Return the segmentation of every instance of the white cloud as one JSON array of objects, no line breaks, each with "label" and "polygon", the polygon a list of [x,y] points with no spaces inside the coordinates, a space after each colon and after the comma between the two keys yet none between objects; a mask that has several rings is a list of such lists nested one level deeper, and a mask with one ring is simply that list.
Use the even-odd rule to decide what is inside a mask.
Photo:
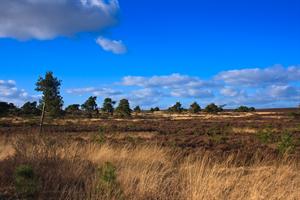
[{"label": "white cloud", "polygon": [[[152,106],[154,105],[161,106],[162,101],[166,106],[167,103],[171,104],[178,100],[184,102],[197,101],[203,104],[214,102],[220,105],[225,104],[229,107],[235,107],[241,105],[245,105],[259,107],[295,106],[299,104],[300,100],[300,66],[283,67],[279,66],[266,68],[256,68],[240,70],[233,70],[225,71],[208,80],[203,80],[198,77],[179,74],[174,74],[162,76],[154,76],[150,77],[140,76],[129,76],[123,77],[121,82],[115,85],[122,88],[119,97],[127,98],[136,105],[147,106]],[[94,89],[90,89],[89,93],[93,93]]]},{"label": "white cloud", "polygon": [[157,90],[149,88],[145,88],[143,89],[131,91],[129,95],[125,96],[125,98],[128,98],[133,105],[152,106],[158,103],[165,94],[159,90]]},{"label": "white cloud", "polygon": [[121,95],[122,93],[123,92],[119,91],[109,88],[102,88],[88,87],[86,88],[82,88],[68,89],[67,92],[69,94],[83,95],[86,94],[97,96],[107,97]]},{"label": "white cloud", "polygon": [[52,39],[61,36],[71,36],[77,33],[84,32],[99,32],[104,28],[112,25],[116,23],[117,14],[119,9],[119,5],[117,0],[2,0],[0,4],[0,38],[12,38],[22,40],[34,39],[43,40]]},{"label": "white cloud", "polygon": [[225,96],[231,97],[235,97],[239,95],[240,93],[241,92],[237,89],[231,88],[225,87],[227,88],[222,88],[220,91],[221,94]]},{"label": "white cloud", "polygon": [[270,96],[274,98],[281,99],[289,98],[291,99],[295,98],[299,98],[300,94],[300,88],[295,87],[288,85],[273,85],[269,87],[268,86],[268,91],[267,91]]},{"label": "white cloud", "polygon": [[163,76],[142,77],[140,76],[128,76],[124,77],[121,83],[122,85],[127,86],[151,87],[177,88],[184,87],[186,87],[185,86],[193,88],[198,87],[196,88],[203,87],[217,87],[218,85],[213,81],[206,81],[202,80],[197,77],[195,77],[174,73],[174,74]]},{"label": "white cloud", "polygon": [[99,37],[96,41],[96,42],[103,50],[111,52],[115,54],[123,54],[127,52],[127,48],[126,47],[123,43],[122,41],[112,40],[103,37]]},{"label": "white cloud", "polygon": [[14,80],[10,80],[4,81],[6,80],[0,80],[0,101],[4,101],[17,104],[18,105],[20,105],[26,101],[30,101],[37,100],[37,97],[35,96],[29,95],[26,91],[22,89],[18,89],[15,81]]},{"label": "white cloud", "polygon": [[300,80],[300,66],[291,66],[287,68],[283,68],[285,67],[279,65],[275,66],[262,69],[258,68],[243,69],[239,70],[235,70],[225,71],[218,74],[215,78],[216,80],[223,81],[227,84],[232,85],[254,86],[258,86],[274,84],[287,83],[292,81],[296,81]]},{"label": "white cloud", "polygon": [[197,89],[191,88],[183,88],[181,89],[175,89],[171,91],[171,96],[175,97],[186,98],[210,98],[214,97],[214,95],[212,91],[210,90]]}]

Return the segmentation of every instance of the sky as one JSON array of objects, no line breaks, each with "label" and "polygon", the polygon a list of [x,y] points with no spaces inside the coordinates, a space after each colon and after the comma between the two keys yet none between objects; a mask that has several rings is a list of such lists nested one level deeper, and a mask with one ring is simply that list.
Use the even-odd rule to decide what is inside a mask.
[{"label": "sky", "polygon": [[40,94],[35,91],[35,82],[49,70],[62,81],[61,93],[66,105],[77,103],[81,104],[90,96],[97,96],[99,106],[105,97],[110,97],[117,101],[123,98],[129,99],[132,106],[140,105],[143,109],[158,106],[165,109],[179,100],[186,107],[196,100],[202,107],[212,102],[232,108],[242,105],[260,108],[281,107],[296,107],[300,102],[300,0],[153,0],[5,0],[0,2],[0,100],[14,103],[20,106],[27,101],[38,101]]}]

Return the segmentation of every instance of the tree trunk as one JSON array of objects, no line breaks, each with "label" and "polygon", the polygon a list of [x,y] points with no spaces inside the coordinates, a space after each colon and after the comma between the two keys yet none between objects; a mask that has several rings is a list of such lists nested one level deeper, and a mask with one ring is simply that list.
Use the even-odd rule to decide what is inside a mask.
[{"label": "tree trunk", "polygon": [[40,127],[39,134],[42,134],[43,128],[44,119],[45,113],[45,106],[46,106],[45,102],[43,103],[42,114],[40,120]]}]

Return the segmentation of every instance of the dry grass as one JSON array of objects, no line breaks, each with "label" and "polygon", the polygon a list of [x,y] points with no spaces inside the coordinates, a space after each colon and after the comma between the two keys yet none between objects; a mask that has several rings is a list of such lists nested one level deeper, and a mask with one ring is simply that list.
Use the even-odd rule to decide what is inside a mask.
[{"label": "dry grass", "polygon": [[254,134],[258,132],[258,130],[254,128],[246,127],[240,128],[242,127],[233,127],[232,130],[233,133],[237,133],[237,134],[241,133],[246,134]]},{"label": "dry grass", "polygon": [[298,171],[299,170],[294,164],[279,164],[267,165],[263,163],[256,163],[249,166],[232,166],[229,162],[215,163],[210,163],[209,158],[206,156],[196,161],[187,161],[181,165],[180,173],[185,184],[184,195],[185,199],[197,200],[200,199],[224,199],[240,200],[245,199],[262,200],[266,199],[270,200],[285,199],[289,199],[294,200],[299,199],[299,189],[300,183]]},{"label": "dry grass", "polygon": [[[40,178],[40,187],[37,199],[130,199],[134,200],[147,199],[185,199],[189,200],[214,199],[251,199],[255,200],[270,199],[294,200],[299,199],[300,176],[298,163],[294,160],[266,160],[254,159],[247,163],[238,163],[234,154],[222,160],[218,161],[211,159],[213,155],[205,153],[196,154],[184,157],[179,153],[160,146],[147,145],[133,147],[129,146],[112,146],[107,144],[99,145],[93,143],[85,144],[61,140],[56,137],[43,137],[27,136],[17,139],[14,143],[15,152],[11,150],[13,146],[6,144],[0,144],[0,155],[7,155],[4,160],[0,161],[0,188],[10,188],[8,194],[14,196],[13,173],[14,169],[21,164],[28,164],[32,166]],[[99,190],[99,183],[98,168],[107,162],[112,163],[116,168],[117,184],[108,189]],[[1,192],[6,193],[0,190],[0,198]]]}]

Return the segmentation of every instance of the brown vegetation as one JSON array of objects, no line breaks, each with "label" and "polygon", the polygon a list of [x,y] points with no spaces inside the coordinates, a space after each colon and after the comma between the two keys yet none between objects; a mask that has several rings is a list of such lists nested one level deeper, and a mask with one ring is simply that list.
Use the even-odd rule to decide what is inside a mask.
[{"label": "brown vegetation", "polygon": [[[29,122],[11,123],[7,118],[0,126],[0,199],[32,198],[37,199],[167,199],[187,199],[191,200],[206,199],[277,199],[290,200],[299,199],[299,187],[300,183],[299,166],[299,121],[289,118],[278,120],[258,116],[245,116],[236,121],[228,118],[210,120],[206,119],[180,120],[161,119],[125,120],[119,121],[109,120],[71,121],[65,119],[53,124],[48,123],[44,130],[43,135],[38,135],[38,126],[34,120]],[[22,166],[26,166],[34,172],[33,184],[27,185],[17,180],[16,170]],[[19,191],[24,187],[33,194],[29,195]]]}]

